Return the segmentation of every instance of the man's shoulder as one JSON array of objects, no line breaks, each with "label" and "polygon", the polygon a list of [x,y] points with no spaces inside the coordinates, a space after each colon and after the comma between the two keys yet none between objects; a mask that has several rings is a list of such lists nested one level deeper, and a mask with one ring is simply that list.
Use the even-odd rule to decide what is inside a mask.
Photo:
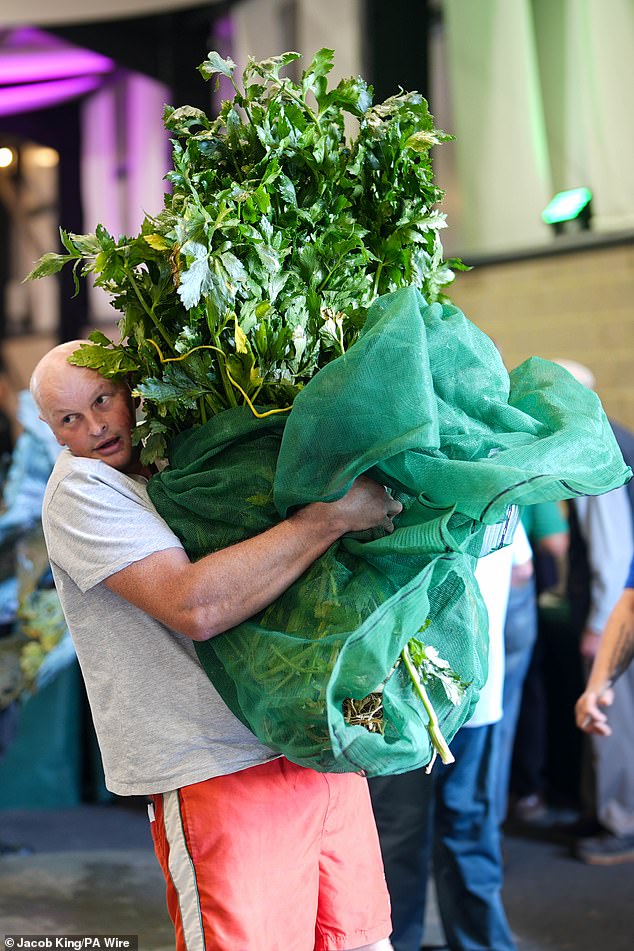
[{"label": "man's shoulder", "polygon": [[64,489],[79,491],[84,491],[89,495],[98,494],[101,490],[112,491],[135,498],[148,499],[144,480],[140,481],[116,469],[97,459],[76,456],[65,447],[57,459],[47,485],[44,502],[45,506]]}]

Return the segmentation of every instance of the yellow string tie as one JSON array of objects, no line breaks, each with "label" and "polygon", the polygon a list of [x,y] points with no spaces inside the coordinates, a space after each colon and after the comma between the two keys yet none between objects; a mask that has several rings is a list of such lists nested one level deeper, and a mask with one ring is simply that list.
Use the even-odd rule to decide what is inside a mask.
[{"label": "yellow string tie", "polygon": [[258,418],[264,418],[274,414],[289,412],[292,406],[274,409],[262,413],[258,411],[246,393],[238,383],[232,377],[226,364],[226,355],[221,349],[212,345],[200,345],[177,357],[165,358],[158,344],[151,338],[146,338],[156,349],[162,364],[170,362],[178,362],[185,359],[191,354],[199,350],[206,349],[212,350],[220,354],[225,361],[225,372],[230,383],[240,392],[253,414]]}]

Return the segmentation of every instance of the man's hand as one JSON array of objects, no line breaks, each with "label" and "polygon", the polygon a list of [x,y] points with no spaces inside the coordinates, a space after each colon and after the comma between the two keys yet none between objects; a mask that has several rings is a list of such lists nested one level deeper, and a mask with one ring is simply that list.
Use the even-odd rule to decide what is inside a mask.
[{"label": "man's hand", "polygon": [[340,535],[363,532],[369,529],[380,528],[385,535],[394,532],[393,518],[401,512],[403,507],[401,503],[392,498],[386,487],[365,476],[357,478],[348,492],[341,499],[328,504],[330,516],[334,515],[340,520],[342,529]]},{"label": "man's hand", "polygon": [[623,672],[628,668],[634,657],[634,588],[626,587],[610,614],[604,631],[600,638],[592,629],[585,629],[582,638],[582,649],[587,636],[587,647],[591,647],[592,639],[596,639],[597,647],[588,682],[584,692],[576,703],[575,712],[577,726],[586,732],[607,736],[611,733],[605,712],[600,708],[611,705],[613,698],[612,686]]},{"label": "man's hand", "polygon": [[600,708],[613,704],[613,689],[606,686],[601,692],[587,689],[579,698],[575,707],[575,717],[578,728],[588,733],[606,736],[612,735],[606,713]]}]

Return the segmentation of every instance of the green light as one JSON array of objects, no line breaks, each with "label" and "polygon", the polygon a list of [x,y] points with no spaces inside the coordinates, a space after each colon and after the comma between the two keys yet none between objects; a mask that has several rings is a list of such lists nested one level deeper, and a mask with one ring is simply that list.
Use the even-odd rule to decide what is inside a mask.
[{"label": "green light", "polygon": [[542,213],[542,218],[546,224],[557,224],[576,219],[588,206],[592,198],[592,191],[586,187],[580,187],[556,193]]}]

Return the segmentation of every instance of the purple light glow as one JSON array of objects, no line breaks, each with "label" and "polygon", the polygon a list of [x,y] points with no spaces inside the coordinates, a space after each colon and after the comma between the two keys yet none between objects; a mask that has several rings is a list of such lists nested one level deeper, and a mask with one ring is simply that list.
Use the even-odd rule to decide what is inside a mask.
[{"label": "purple light glow", "polygon": [[72,48],[42,51],[30,53],[13,52],[0,56],[0,85],[8,85],[14,83],[26,83],[84,75],[104,74],[113,71],[115,64],[111,59],[85,49]]},{"label": "purple light glow", "polygon": [[29,26],[22,26],[9,30],[2,40],[2,49],[7,50],[13,48],[17,48],[21,50],[28,48],[32,50],[68,47],[69,43],[53,34],[48,33],[35,27]]},{"label": "purple light glow", "polygon": [[60,80],[43,83],[28,84],[0,89],[0,116],[4,116],[46,108],[97,89],[101,84],[101,79],[95,75],[77,78]]},{"label": "purple light glow", "polygon": [[[230,57],[234,53],[233,44],[234,33],[233,26],[233,20],[230,14],[218,18],[213,25],[213,49],[217,50],[222,57]],[[217,86],[212,85],[212,99],[216,112],[220,109],[223,100],[232,100],[235,91],[228,77],[219,74]]]},{"label": "purple light glow", "polygon": [[227,43],[231,43],[233,39],[233,21],[231,15],[224,15],[216,19],[213,30],[214,34],[218,39],[223,40]]}]

